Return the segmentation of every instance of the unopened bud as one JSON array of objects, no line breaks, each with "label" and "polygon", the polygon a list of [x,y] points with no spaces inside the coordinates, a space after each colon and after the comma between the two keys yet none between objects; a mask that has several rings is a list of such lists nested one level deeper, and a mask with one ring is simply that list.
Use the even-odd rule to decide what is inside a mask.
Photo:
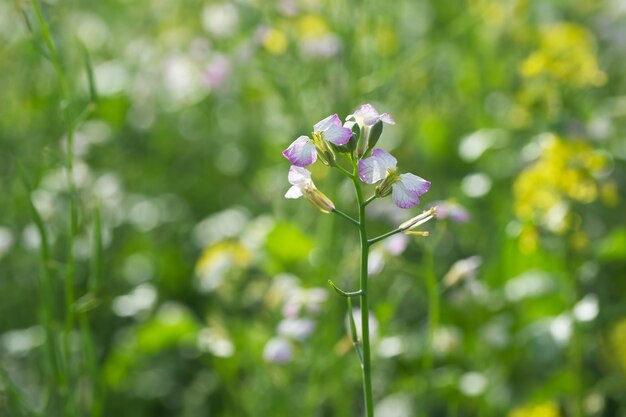
[{"label": "unopened bud", "polygon": [[[408,230],[419,226],[425,223],[435,217],[436,207],[433,207],[427,210],[420,214],[406,221],[399,225],[399,229],[404,232],[408,231]],[[420,232],[407,232],[410,234],[418,233]]]},{"label": "unopened bud", "polygon": [[377,122],[369,129],[369,133],[367,139],[367,149],[370,150],[374,148],[374,147],[378,141],[382,133],[383,129],[383,124],[382,120],[380,120]]},{"label": "unopened bud", "polygon": [[376,197],[380,198],[385,197],[391,194],[392,190],[392,185],[397,181],[399,177],[398,177],[396,169],[388,169],[385,177],[381,183],[376,187],[375,193]]},{"label": "unopened bud", "polygon": [[323,139],[321,134],[314,132],[312,135],[313,141],[316,147],[317,152],[320,159],[325,165],[332,167],[336,165],[336,160],[335,155],[328,142]]},{"label": "unopened bud", "polygon": [[329,213],[335,211],[335,206],[333,202],[324,194],[320,191],[315,188],[310,187],[306,187],[303,191],[304,195],[310,203],[324,213]]}]

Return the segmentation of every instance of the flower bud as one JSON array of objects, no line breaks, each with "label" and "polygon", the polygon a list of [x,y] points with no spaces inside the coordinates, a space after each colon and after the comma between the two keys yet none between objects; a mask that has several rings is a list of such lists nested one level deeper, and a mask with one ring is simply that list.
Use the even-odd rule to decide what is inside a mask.
[{"label": "flower bud", "polygon": [[331,143],[330,145],[333,150],[338,153],[344,153],[351,154],[356,148],[358,141],[358,136],[353,133],[349,140],[346,144],[342,145],[339,146]]},{"label": "flower bud", "polygon": [[324,164],[328,166],[335,166],[336,157],[333,151],[328,142],[323,139],[321,134],[314,132],[312,135],[313,140],[319,157]]},{"label": "flower bud", "polygon": [[370,150],[374,148],[380,137],[382,133],[383,129],[383,121],[379,120],[369,129],[369,133],[367,139],[367,149]]},{"label": "flower bud", "polygon": [[310,203],[324,213],[329,213],[335,211],[335,206],[333,202],[324,194],[320,191],[315,188],[310,187],[306,187],[303,191],[304,195]]},{"label": "flower bud", "polygon": [[391,194],[392,190],[392,185],[398,181],[397,169],[388,169],[385,177],[381,183],[377,186],[375,191],[376,197],[380,198],[385,197]]},{"label": "flower bud", "polygon": [[406,221],[399,225],[399,229],[404,232],[417,227],[425,223],[435,217],[436,207],[431,207],[430,209],[425,211],[418,215]]}]

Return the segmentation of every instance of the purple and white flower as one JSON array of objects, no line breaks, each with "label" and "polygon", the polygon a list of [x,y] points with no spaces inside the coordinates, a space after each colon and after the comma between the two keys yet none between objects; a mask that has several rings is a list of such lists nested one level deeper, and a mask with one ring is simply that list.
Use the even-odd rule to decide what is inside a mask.
[{"label": "purple and white flower", "polygon": [[359,177],[364,183],[371,184],[384,180],[377,190],[381,197],[389,194],[388,189],[391,186],[392,199],[396,205],[401,208],[410,208],[419,204],[419,197],[428,191],[431,183],[425,179],[410,173],[397,175],[397,160],[390,153],[378,148],[373,150],[370,157],[363,159],[358,162],[358,171]]},{"label": "purple and white flower", "polygon": [[264,359],[268,362],[274,363],[281,364],[287,363],[291,361],[293,354],[293,349],[291,343],[287,339],[280,337],[274,337],[267,342],[264,348],[263,355]]},{"label": "purple and white flower", "polygon": [[346,145],[352,135],[351,129],[343,126],[337,114],[333,114],[314,125],[314,129],[312,135],[312,139],[306,136],[299,136],[288,148],[283,151],[283,155],[294,165],[300,167],[304,167],[314,163],[317,159],[317,150],[324,153],[328,152],[328,146],[323,142],[326,141],[338,146]]},{"label": "purple and white flower", "polygon": [[308,199],[309,202],[324,213],[329,213],[335,210],[334,203],[325,195],[316,188],[311,178],[311,172],[304,168],[292,165],[290,168],[288,176],[288,180],[292,186],[286,193],[285,198],[294,199],[304,196]]},{"label": "purple and white flower", "polygon": [[431,207],[436,207],[436,216],[440,219],[449,219],[456,223],[464,223],[468,222],[470,218],[470,214],[466,208],[454,201],[450,200],[446,200],[442,201],[439,201],[432,203]]},{"label": "purple and white flower", "polygon": [[288,182],[293,185],[284,196],[289,199],[294,199],[299,198],[303,196],[307,188],[316,188],[311,178],[311,172],[304,168],[296,166],[291,166],[288,175]]},{"label": "purple and white flower", "polygon": [[361,126],[372,126],[379,121],[389,124],[395,124],[395,122],[391,116],[387,113],[380,114],[371,104],[362,104],[360,108],[346,118],[347,121],[353,121],[357,123]]},{"label": "purple and white flower", "polygon": [[292,142],[288,148],[284,150],[282,154],[294,165],[298,167],[304,167],[313,164],[317,159],[317,155],[316,146],[310,138],[306,136],[300,136],[293,142]]}]

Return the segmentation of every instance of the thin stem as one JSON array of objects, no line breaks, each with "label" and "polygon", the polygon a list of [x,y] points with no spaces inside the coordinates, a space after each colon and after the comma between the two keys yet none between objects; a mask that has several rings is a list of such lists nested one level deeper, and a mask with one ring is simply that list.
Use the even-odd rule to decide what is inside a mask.
[{"label": "thin stem", "polygon": [[347,220],[353,224],[358,227],[360,226],[359,221],[358,221],[347,214],[337,209],[334,209],[333,212],[334,213]]},{"label": "thin stem", "polygon": [[371,245],[386,238],[396,234],[402,232],[402,230],[398,228],[377,237],[373,238],[368,241],[368,244]]},{"label": "thin stem", "polygon": [[374,194],[362,203],[363,207],[365,207],[370,203],[378,197]]},{"label": "thin stem", "polygon": [[439,307],[440,303],[439,288],[438,288],[436,275],[434,269],[434,255],[433,250],[430,246],[426,245],[425,256],[425,271],[426,285],[428,296],[428,319],[427,342],[427,346],[426,353],[424,357],[424,370],[426,374],[432,369],[433,363],[433,343],[435,332],[438,326],[440,310]]},{"label": "thin stem", "polygon": [[341,173],[350,178],[353,178],[353,174],[351,173],[347,170],[338,164],[334,166],[341,172]]},{"label": "thin stem", "polygon": [[352,177],[354,183],[359,209],[359,226],[361,249],[360,282],[360,291],[362,291],[360,297],[362,336],[362,370],[365,408],[367,417],[374,417],[371,375],[371,357],[369,327],[368,282],[368,267],[369,243],[367,238],[364,200],[358,173],[356,161],[352,160],[353,164],[354,173]]},{"label": "thin stem", "polygon": [[[39,0],[34,0],[31,4],[41,31],[41,35],[48,51],[48,57],[52,64],[57,76],[61,94],[61,100],[60,105],[66,129],[66,148],[65,171],[69,194],[69,213],[67,247],[67,264],[64,289],[65,301],[65,320],[63,344],[63,357],[68,376],[69,388],[71,392],[73,383],[71,357],[71,337],[75,324],[75,315],[74,311],[76,263],[73,251],[74,243],[78,227],[78,208],[76,198],[76,189],[73,177],[74,153],[74,136],[76,124],[72,119],[70,104],[70,94],[64,69],[56,46],[47,23],[44,18]],[[77,406],[70,398],[66,398],[66,415],[77,415]]]}]

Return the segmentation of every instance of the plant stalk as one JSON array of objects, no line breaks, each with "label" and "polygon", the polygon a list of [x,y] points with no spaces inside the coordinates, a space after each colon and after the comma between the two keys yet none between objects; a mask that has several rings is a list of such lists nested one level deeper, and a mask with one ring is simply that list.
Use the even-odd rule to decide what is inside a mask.
[{"label": "plant stalk", "polygon": [[373,406],[371,375],[371,356],[369,326],[368,283],[368,266],[369,244],[367,237],[364,199],[357,168],[355,160],[353,161],[354,169],[353,180],[355,188],[359,210],[359,230],[361,249],[360,280],[360,289],[361,293],[360,298],[361,315],[362,337],[362,367],[364,398],[365,409],[367,417],[373,417],[374,413]]}]

